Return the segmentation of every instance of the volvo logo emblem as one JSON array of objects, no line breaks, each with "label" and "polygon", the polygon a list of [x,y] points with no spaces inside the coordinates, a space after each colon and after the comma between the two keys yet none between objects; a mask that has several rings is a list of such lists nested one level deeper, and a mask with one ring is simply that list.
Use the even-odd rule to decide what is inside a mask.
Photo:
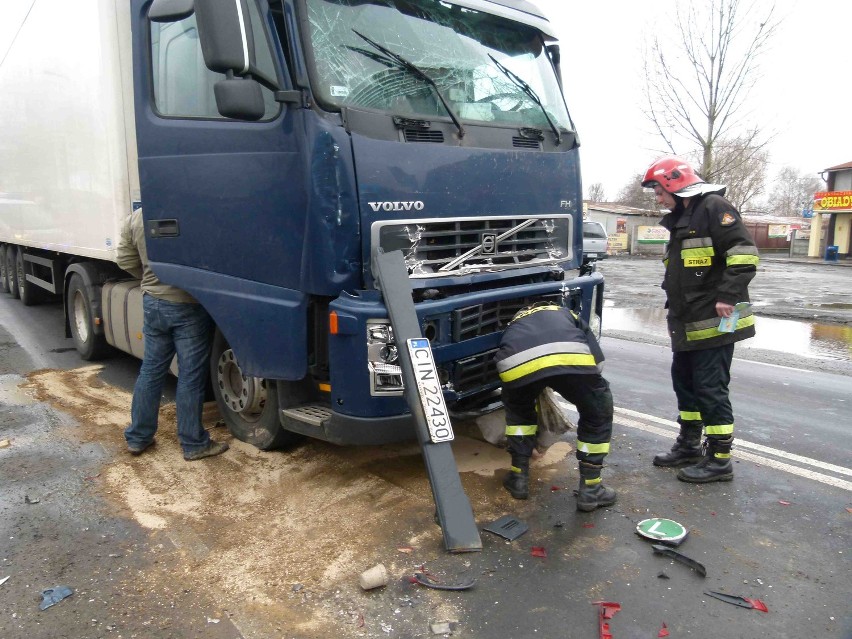
[{"label": "volvo logo emblem", "polygon": [[493,232],[486,232],[482,234],[481,251],[481,255],[497,255],[497,233]]}]

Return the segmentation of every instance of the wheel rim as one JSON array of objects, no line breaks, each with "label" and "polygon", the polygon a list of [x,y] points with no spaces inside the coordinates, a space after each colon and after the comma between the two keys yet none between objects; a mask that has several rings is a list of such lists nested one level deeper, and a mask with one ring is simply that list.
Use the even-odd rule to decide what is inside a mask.
[{"label": "wheel rim", "polygon": [[89,338],[89,325],[87,320],[88,312],[82,292],[78,290],[75,292],[73,300],[73,319],[77,334],[82,342],[87,342]]},{"label": "wheel rim", "polygon": [[263,412],[267,398],[266,379],[248,376],[243,373],[231,349],[227,349],[220,356],[217,365],[217,384],[224,402],[228,409],[246,421],[251,422],[257,421]]}]

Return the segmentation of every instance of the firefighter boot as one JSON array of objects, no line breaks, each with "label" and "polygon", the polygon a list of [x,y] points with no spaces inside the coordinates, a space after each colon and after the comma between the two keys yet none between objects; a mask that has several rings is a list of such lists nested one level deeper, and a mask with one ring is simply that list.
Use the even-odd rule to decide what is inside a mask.
[{"label": "firefighter boot", "polygon": [[674,444],[669,452],[657,455],[653,459],[653,465],[660,467],[674,467],[689,464],[695,464],[703,459],[701,443],[702,430],[703,426],[701,422],[681,422],[680,432]]},{"label": "firefighter boot", "polygon": [[512,458],[512,467],[503,480],[503,487],[510,493],[513,498],[520,500],[526,500],[529,496],[529,458],[513,455]]},{"label": "firefighter boot", "polygon": [[731,481],[733,477],[733,469],[731,459],[731,452],[733,437],[723,438],[707,438],[705,443],[706,453],[703,459],[696,465],[683,468],[678,471],[677,478],[682,481],[692,483],[707,483],[719,481]]},{"label": "firefighter boot", "polygon": [[600,476],[602,465],[579,461],[580,475],[579,487],[577,493],[577,509],[586,512],[590,512],[600,507],[611,506],[616,502],[616,490],[603,486]]}]

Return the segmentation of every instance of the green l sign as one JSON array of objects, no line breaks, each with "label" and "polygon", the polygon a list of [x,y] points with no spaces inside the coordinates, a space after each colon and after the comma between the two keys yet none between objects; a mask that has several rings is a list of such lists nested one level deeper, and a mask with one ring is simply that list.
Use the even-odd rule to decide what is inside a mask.
[{"label": "green l sign", "polygon": [[641,521],[637,526],[637,533],[641,536],[664,543],[674,545],[679,545],[688,534],[688,529],[679,523],[670,519],[660,518],[652,518]]}]

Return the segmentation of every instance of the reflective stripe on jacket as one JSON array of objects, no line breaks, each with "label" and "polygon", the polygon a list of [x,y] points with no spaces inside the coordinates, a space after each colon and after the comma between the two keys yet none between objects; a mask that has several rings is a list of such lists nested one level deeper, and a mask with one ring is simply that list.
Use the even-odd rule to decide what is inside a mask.
[{"label": "reflective stripe on jacket", "polygon": [[716,312],[716,302],[722,302],[733,305],[749,301],[748,284],[755,275],[759,257],[752,238],[732,204],[719,194],[713,193],[691,198],[689,207],[684,209],[681,202],[660,223],[671,232],[664,261],[666,267],[663,285],[667,295],[669,333],[674,351],[704,349],[738,341],[755,335],[754,318],[750,310],[742,312],[733,333],[717,331],[720,320]]},{"label": "reflective stripe on jacket", "polygon": [[600,372],[604,356],[595,338],[584,322],[564,308],[554,305],[545,305],[522,310],[518,313],[504,332],[495,359],[497,370],[504,386],[522,386],[542,378],[565,374],[595,374]]}]

